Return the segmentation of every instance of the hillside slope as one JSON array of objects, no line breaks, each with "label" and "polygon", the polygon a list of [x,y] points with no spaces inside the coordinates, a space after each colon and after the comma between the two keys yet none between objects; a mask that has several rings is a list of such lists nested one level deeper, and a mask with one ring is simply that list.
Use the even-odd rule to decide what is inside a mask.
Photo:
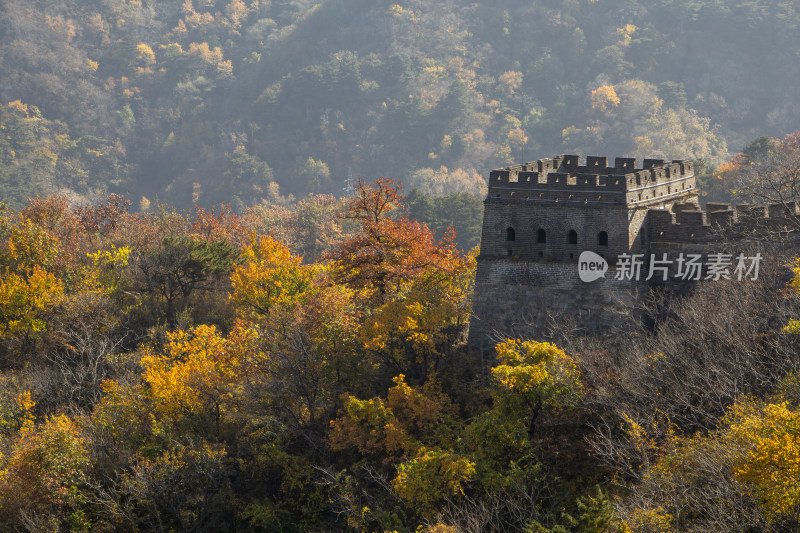
[{"label": "hillside slope", "polygon": [[762,134],[779,136],[795,129],[800,111],[797,28],[800,19],[791,2],[682,0],[475,2],[409,0],[401,3],[340,0],[274,2],[254,0],[43,1],[7,0],[0,8],[0,174],[0,197],[18,207],[28,196],[60,190],[81,199],[103,191],[124,192],[184,205],[225,201],[247,205],[278,194],[343,193],[348,176],[392,176],[430,193],[482,192],[484,171],[522,158],[564,152],[696,158],[715,166],[746,141]]}]

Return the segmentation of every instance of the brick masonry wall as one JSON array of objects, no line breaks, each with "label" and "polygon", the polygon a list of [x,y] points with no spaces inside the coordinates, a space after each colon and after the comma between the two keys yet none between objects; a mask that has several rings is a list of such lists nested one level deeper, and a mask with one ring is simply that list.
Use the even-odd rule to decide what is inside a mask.
[{"label": "brick masonry wall", "polygon": [[616,272],[612,267],[605,277],[590,283],[582,282],[579,277],[577,264],[546,263],[500,259],[484,259],[478,264],[473,305],[473,319],[470,326],[469,344],[476,347],[489,348],[495,338],[516,337],[537,338],[546,327],[551,319],[563,316],[590,332],[598,332],[609,328],[617,320],[619,312],[630,309],[647,290],[646,283],[614,279]]},{"label": "brick masonry wall", "polygon": [[[580,252],[589,249],[610,259],[629,249],[628,209],[623,206],[571,205],[565,202],[555,205],[533,201],[490,198],[486,200],[481,245],[481,257],[506,258],[534,261],[576,263]],[[600,246],[598,238],[600,231],[605,231],[608,236],[608,246]],[[569,230],[577,232],[577,244],[569,244],[568,239]],[[537,243],[539,228],[546,231],[546,243]],[[509,227],[514,229],[514,241],[506,240]]]},{"label": "brick masonry wall", "polygon": [[[682,228],[675,226],[671,212],[680,205],[687,210],[696,209],[697,196],[693,165],[687,161],[644,160],[640,169],[633,158],[616,158],[613,168],[606,157],[587,156],[584,166],[578,156],[563,155],[493,171],[489,175],[489,189],[485,203],[480,255],[478,259],[474,300],[469,339],[470,344],[485,346],[493,335],[537,337],[551,318],[560,315],[566,316],[588,331],[601,331],[615,322],[621,312],[627,312],[648,289],[644,278],[637,282],[614,280],[617,256],[624,253],[648,253],[652,242],[664,241],[663,236],[676,235],[695,243],[702,230],[694,230],[702,221],[687,211],[681,219],[687,224]],[[592,251],[605,258],[611,266],[604,279],[585,284],[578,278],[578,258],[583,251]],[[547,242],[539,242],[539,230],[544,230]],[[607,235],[607,244],[601,244],[600,233]],[[575,232],[576,242],[570,242],[570,232]]]}]

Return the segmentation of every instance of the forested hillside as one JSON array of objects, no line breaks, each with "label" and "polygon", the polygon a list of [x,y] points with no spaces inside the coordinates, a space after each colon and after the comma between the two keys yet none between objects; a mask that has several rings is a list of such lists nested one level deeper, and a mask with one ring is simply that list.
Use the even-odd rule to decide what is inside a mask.
[{"label": "forested hillside", "polygon": [[[226,207],[179,212],[164,207],[133,214],[122,196],[109,196],[94,204],[71,208],[64,196],[33,200],[20,211],[0,209],[0,529],[12,532],[113,532],[198,531],[289,532],[324,531],[445,533],[522,531],[538,533],[796,531],[800,506],[800,367],[796,356],[800,342],[800,267],[792,280],[777,247],[759,246],[765,257],[757,280],[708,282],[683,299],[654,300],[620,315],[614,329],[603,339],[577,335],[567,316],[558,316],[547,339],[499,339],[491,353],[470,352],[464,344],[471,308],[475,258],[455,247],[452,232],[438,240],[425,225],[399,214],[406,204],[393,181],[358,184],[348,201],[317,195],[291,209],[257,206],[236,214]],[[785,156],[791,146],[786,142],[773,150]]]},{"label": "forested hillside", "polygon": [[0,5],[0,532],[264,531],[623,533],[800,531],[800,268],[795,209],[779,232],[758,226],[718,237],[764,259],[757,279],[698,282],[688,293],[666,297],[656,291],[625,312],[604,335],[590,336],[559,314],[539,339],[499,338],[485,353],[466,346],[488,169],[558,153],[694,159],[706,197],[762,204],[800,200],[800,47],[797,2],[756,0],[552,0],[483,2],[346,0],[1,0]]},{"label": "forested hillside", "polygon": [[183,207],[231,200],[236,208],[286,196],[345,192],[348,177],[391,176],[432,195],[462,192],[481,194],[486,170],[528,157],[567,152],[693,158],[715,167],[748,140],[763,134],[781,136],[796,128],[798,114],[798,15],[794,2],[683,0],[556,0],[477,3],[411,1],[399,3],[352,0],[295,1],[233,0],[87,0],[7,0],[0,5],[0,197],[17,208],[30,196],[58,191],[77,201],[104,192],[127,192],[144,207],[156,199]]}]

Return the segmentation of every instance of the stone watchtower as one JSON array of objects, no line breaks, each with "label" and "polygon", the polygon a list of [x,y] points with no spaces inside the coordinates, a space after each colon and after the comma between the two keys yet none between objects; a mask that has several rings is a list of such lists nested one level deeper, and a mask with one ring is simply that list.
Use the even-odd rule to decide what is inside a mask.
[{"label": "stone watchtower", "polygon": [[614,309],[633,304],[647,288],[644,281],[614,280],[614,271],[590,285],[579,280],[577,262],[582,251],[592,251],[605,258],[613,270],[618,255],[624,253],[649,254],[648,212],[655,210],[668,214],[699,209],[692,161],[645,159],[639,168],[634,158],[616,158],[613,166],[609,166],[608,158],[589,156],[583,165],[577,155],[560,155],[555,157],[491,171],[485,203],[480,254],[478,258],[472,321],[470,325],[470,344],[480,346],[489,342],[492,335],[534,335],[560,314],[571,316],[587,330],[600,330],[614,321]]}]

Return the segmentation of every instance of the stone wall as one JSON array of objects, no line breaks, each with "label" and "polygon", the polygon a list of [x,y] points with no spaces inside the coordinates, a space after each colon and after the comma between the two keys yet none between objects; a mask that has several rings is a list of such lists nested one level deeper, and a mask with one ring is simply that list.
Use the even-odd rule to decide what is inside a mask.
[{"label": "stone wall", "polygon": [[[470,328],[470,344],[486,345],[494,335],[538,337],[554,316],[566,317],[587,331],[602,331],[614,323],[621,312],[626,314],[647,289],[646,281],[614,281],[617,256],[626,253],[647,254],[652,242],[662,240],[664,235],[694,238],[694,227],[704,227],[702,221],[690,212],[698,208],[693,165],[688,161],[644,160],[641,169],[634,158],[616,158],[612,167],[606,157],[588,156],[583,164],[577,155],[560,155],[555,157],[491,171],[485,205],[480,254],[478,258],[473,313]],[[605,278],[587,284],[578,278],[578,258],[583,251],[591,251],[606,259],[610,267]],[[685,228],[676,228],[683,221]]]},{"label": "stone wall", "polygon": [[[549,205],[531,201],[502,199],[486,199],[481,244],[481,258],[508,258],[515,260],[576,263],[580,253],[585,250],[591,250],[611,260],[629,248],[627,209],[623,206],[579,205],[564,204],[560,205]],[[599,235],[601,231],[606,232],[608,244],[600,245]],[[574,231],[575,242],[570,244],[570,231]],[[544,231],[545,243],[540,242],[540,230]],[[512,236],[508,230],[513,230]]]},{"label": "stone wall", "polygon": [[579,156],[563,155],[551,159],[545,159],[490,171],[489,182],[489,198],[519,198],[552,202],[569,202],[585,204],[620,205],[664,208],[666,203],[673,202],[677,199],[697,198],[696,183],[692,162],[676,160],[671,162],[655,159],[645,159],[642,168],[636,168],[636,158],[616,158],[614,167],[609,167],[606,157],[590,156],[586,158],[586,165],[581,165]]},{"label": "stone wall", "polygon": [[718,204],[708,203],[705,210],[682,209],[677,212],[650,210],[647,219],[648,237],[651,243],[679,243],[692,244],[713,242],[721,237],[721,231],[729,234],[748,233],[758,230],[776,232],[794,230],[796,222],[800,216],[800,206],[795,202],[788,204],[772,204],[764,206]]},{"label": "stone wall", "polygon": [[546,329],[551,320],[560,318],[562,323],[572,323],[588,332],[600,332],[608,330],[619,321],[619,313],[627,313],[648,288],[643,282],[615,280],[616,271],[612,268],[608,271],[605,277],[590,283],[582,282],[579,277],[577,264],[566,264],[484,259],[478,264],[473,305],[473,319],[470,325],[469,342],[472,346],[487,349],[491,347],[496,339],[511,337],[537,338]]}]

